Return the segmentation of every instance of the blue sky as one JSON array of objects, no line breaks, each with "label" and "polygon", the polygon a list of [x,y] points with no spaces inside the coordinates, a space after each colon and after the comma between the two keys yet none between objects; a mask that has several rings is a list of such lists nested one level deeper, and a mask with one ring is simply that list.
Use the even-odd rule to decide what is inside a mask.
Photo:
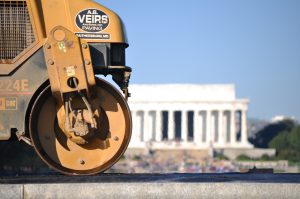
[{"label": "blue sky", "polygon": [[131,83],[188,83],[215,84],[232,83],[236,85],[237,97],[250,99],[248,117],[268,119],[275,115],[291,115],[300,120],[300,0],[205,0],[188,0],[184,1],[170,0],[129,0],[125,1],[115,0],[100,0],[102,4],[115,11],[120,15],[126,25],[130,46],[127,51],[127,65],[132,66],[134,70]]}]

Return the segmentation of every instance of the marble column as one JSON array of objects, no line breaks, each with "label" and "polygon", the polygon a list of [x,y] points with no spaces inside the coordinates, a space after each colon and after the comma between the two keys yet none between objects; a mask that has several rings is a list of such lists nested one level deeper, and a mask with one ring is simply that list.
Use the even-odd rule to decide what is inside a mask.
[{"label": "marble column", "polygon": [[241,110],[241,143],[243,144],[247,144],[248,137],[247,134],[247,121],[246,110]]},{"label": "marble column", "polygon": [[143,124],[144,122],[143,131],[143,139],[144,137],[143,141],[145,142],[148,142],[149,141],[151,136],[150,135],[151,132],[149,130],[149,113],[148,111],[144,111],[144,120]]},{"label": "marble column", "polygon": [[211,111],[209,110],[207,110],[206,119],[206,143],[209,144],[211,143],[213,137],[212,134],[215,133],[210,130],[212,129],[211,126],[212,122],[211,121],[212,117],[211,119],[212,115],[211,117]]},{"label": "marble column", "polygon": [[188,112],[186,111],[181,111],[181,138],[183,142],[189,141],[188,140]]},{"label": "marble column", "polygon": [[216,143],[217,141],[218,126],[218,115],[216,111],[212,111],[211,114],[211,123],[210,121],[211,125],[210,123],[211,129],[211,137],[210,141],[213,143]]},{"label": "marble column", "polygon": [[155,141],[156,137],[156,111],[150,111],[149,114],[149,131],[150,139],[151,141]]},{"label": "marble column", "polygon": [[223,144],[225,144],[226,140],[224,133],[225,135],[225,131],[223,127],[224,127],[223,124],[224,119],[223,117],[223,113],[225,113],[221,110],[219,110],[218,113],[218,143]]},{"label": "marble column", "polygon": [[201,111],[200,114],[201,117],[200,122],[201,125],[200,126],[201,132],[200,130],[201,134],[200,132],[201,138],[201,142],[204,143],[206,142],[207,138],[206,127],[207,129],[206,124],[207,116],[207,112],[203,111]]},{"label": "marble column", "polygon": [[133,125],[132,134],[132,138],[131,138],[133,142],[135,142],[139,141],[138,138],[138,131],[137,126],[138,128],[137,121],[138,123],[137,112],[135,111],[131,111],[132,121]]},{"label": "marble column", "polygon": [[203,122],[203,118],[201,118],[201,115],[199,111],[194,111],[194,142],[198,145],[200,145],[202,142],[202,134],[206,132],[201,131],[203,130],[202,125],[204,125]]},{"label": "marble column", "polygon": [[225,142],[227,145],[230,141],[230,113],[229,111],[225,111],[223,117],[223,122],[224,136]]},{"label": "marble column", "polygon": [[169,141],[173,141],[175,140],[175,136],[174,121],[174,111],[168,111],[168,139]]},{"label": "marble column", "polygon": [[141,142],[145,139],[143,138],[144,130],[144,116],[142,111],[137,111],[136,114],[136,123],[135,127],[136,125],[137,137],[138,141]]},{"label": "marble column", "polygon": [[155,136],[155,140],[158,142],[161,142],[162,140],[162,111],[156,111],[156,122],[155,120],[156,124]]},{"label": "marble column", "polygon": [[236,144],[236,119],[235,112],[236,112],[235,110],[231,110],[230,113],[230,145],[233,146]]}]

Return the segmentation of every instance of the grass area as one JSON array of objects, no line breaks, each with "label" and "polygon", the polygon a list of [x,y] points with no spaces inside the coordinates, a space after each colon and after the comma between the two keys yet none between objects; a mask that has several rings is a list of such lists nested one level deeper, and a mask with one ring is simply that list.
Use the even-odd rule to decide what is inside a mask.
[{"label": "grass area", "polygon": [[239,161],[276,161],[280,160],[275,157],[271,157],[267,155],[264,155],[260,158],[252,158],[246,155],[241,155],[237,157],[236,160]]}]

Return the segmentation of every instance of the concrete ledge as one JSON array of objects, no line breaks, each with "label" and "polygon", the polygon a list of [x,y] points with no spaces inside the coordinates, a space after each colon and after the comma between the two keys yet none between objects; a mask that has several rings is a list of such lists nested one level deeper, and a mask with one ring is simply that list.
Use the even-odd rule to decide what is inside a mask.
[{"label": "concrete ledge", "polygon": [[9,185],[3,184],[5,185],[0,184],[0,198],[3,199],[22,199],[23,197],[23,185]]},{"label": "concrete ledge", "polygon": [[39,184],[17,185],[0,185],[0,195],[2,199],[21,198],[19,199],[40,198],[61,198],[59,199],[68,198],[76,199],[85,198],[134,198],[173,198],[171,199],[180,198],[178,199],[187,198],[268,198],[299,198],[300,194],[300,184],[278,184],[266,183],[268,184],[256,183],[193,183],[192,184],[186,183],[132,183],[128,184],[116,183],[92,183],[90,184]]},{"label": "concrete ledge", "polygon": [[[166,174],[146,175],[104,174],[99,176],[83,177],[52,176],[32,177],[32,176],[7,178],[9,177],[0,178],[0,199],[13,198],[27,199],[32,198],[70,198],[74,199],[85,198],[171,198],[177,198],[181,199],[186,198],[276,198],[299,198],[300,194],[300,183],[299,175],[283,174],[212,174]],[[25,183],[17,183],[13,180],[21,179]],[[4,178],[6,178],[12,183],[3,183]],[[77,180],[82,180],[81,184]]]}]

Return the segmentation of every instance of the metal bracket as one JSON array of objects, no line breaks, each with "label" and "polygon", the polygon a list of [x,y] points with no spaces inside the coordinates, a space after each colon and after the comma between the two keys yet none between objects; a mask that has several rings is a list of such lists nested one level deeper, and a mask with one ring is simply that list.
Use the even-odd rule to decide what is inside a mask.
[{"label": "metal bracket", "polygon": [[130,67],[126,66],[108,66],[107,70],[106,72],[112,75],[112,78],[114,82],[118,85],[123,92],[126,100],[131,96],[128,90],[129,82],[132,70]]},{"label": "metal bracket", "polygon": [[31,146],[33,146],[32,142],[31,141],[28,137],[26,137],[24,132],[22,132],[16,131],[16,135],[18,139],[18,141],[23,141],[27,144]]},{"label": "metal bracket", "polygon": [[[44,51],[50,83],[52,93],[57,102],[56,106],[57,110],[57,117],[59,126],[68,138],[79,144],[86,142],[81,136],[74,136],[74,130],[69,121],[69,112],[68,108],[69,100],[79,93],[85,104],[89,111],[91,119],[93,121],[93,114],[88,101],[94,97],[92,88],[96,86],[95,75],[94,75],[88,43],[76,36],[74,33],[62,26],[58,26],[52,29],[44,46]],[[92,121],[92,127],[95,127],[96,125]]]},{"label": "metal bracket", "polygon": [[[87,43],[76,36],[75,34],[64,27],[60,26],[56,26],[50,33],[49,37],[46,42],[44,46],[45,57],[48,69],[48,73],[50,81],[52,93],[57,100],[64,101],[63,94],[73,92],[77,92],[79,88],[79,90],[85,90],[88,96],[89,94],[89,88],[96,85],[95,78],[92,65],[91,60],[90,52]],[[78,83],[78,89],[71,85],[74,83],[71,80],[75,78]]]}]

